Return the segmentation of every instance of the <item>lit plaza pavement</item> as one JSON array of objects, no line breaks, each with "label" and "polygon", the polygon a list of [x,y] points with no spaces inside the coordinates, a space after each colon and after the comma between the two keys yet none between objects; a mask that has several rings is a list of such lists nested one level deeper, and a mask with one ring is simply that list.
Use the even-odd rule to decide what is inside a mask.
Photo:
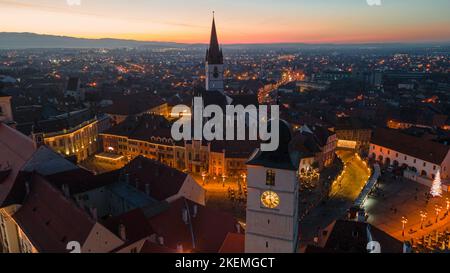
[{"label": "lit plaza pavement", "polygon": [[114,171],[121,168],[124,164],[120,166],[113,165],[106,163],[100,161],[94,157],[92,157],[81,163],[79,164],[83,167],[97,174],[101,174],[109,172]]},{"label": "lit plaza pavement", "polygon": [[367,222],[383,230],[399,240],[406,241],[416,241],[424,236],[436,231],[444,231],[450,228],[450,216],[447,216],[450,205],[449,199],[450,195],[444,192],[443,197],[427,198],[431,188],[412,181],[400,178],[395,179],[394,176],[384,175],[380,181],[376,196],[369,197],[364,205],[369,217]]},{"label": "lit plaza pavement", "polygon": [[246,198],[247,195],[245,178],[241,177],[221,178],[223,177],[202,177],[193,175],[194,179],[206,190],[206,200],[208,207],[214,208],[230,212],[240,221],[245,222]]},{"label": "lit plaza pavement", "polygon": [[334,182],[332,186],[329,200],[312,209],[309,213],[300,223],[300,229],[301,245],[312,243],[314,238],[319,230],[327,226],[335,220],[341,218],[353,204],[370,176],[370,171],[361,158],[356,156],[354,152],[344,151],[339,151],[338,155],[343,161],[345,165],[341,178]]}]

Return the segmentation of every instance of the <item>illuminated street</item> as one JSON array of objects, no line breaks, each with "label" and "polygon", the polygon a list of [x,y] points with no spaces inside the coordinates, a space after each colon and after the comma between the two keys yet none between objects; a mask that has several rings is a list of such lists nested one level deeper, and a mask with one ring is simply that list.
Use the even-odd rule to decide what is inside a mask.
[{"label": "illuminated street", "polygon": [[356,199],[370,176],[368,168],[360,158],[356,156],[353,152],[340,151],[336,153],[344,161],[345,167],[342,179],[333,183],[330,196],[334,199],[344,199],[352,202]]},{"label": "illuminated street", "polygon": [[358,196],[369,177],[369,171],[362,160],[353,153],[355,152],[339,151],[338,156],[342,159],[346,166],[341,178],[333,184],[329,200],[310,211],[309,215],[304,218],[300,223],[301,229],[300,233],[301,239],[301,244],[310,243],[314,238],[319,230],[325,227],[337,219],[341,218],[352,205],[355,200]]}]

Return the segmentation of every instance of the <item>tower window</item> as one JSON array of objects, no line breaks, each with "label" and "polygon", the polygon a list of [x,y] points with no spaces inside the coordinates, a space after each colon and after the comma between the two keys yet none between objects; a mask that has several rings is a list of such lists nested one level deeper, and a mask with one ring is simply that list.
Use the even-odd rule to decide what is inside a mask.
[{"label": "tower window", "polygon": [[266,242],[266,248],[269,248],[269,242]]},{"label": "tower window", "polygon": [[266,173],[266,185],[269,186],[275,186],[275,171],[271,170],[268,170]]},{"label": "tower window", "polygon": [[213,77],[216,78],[220,77],[219,76],[219,74],[218,67],[214,67]]}]

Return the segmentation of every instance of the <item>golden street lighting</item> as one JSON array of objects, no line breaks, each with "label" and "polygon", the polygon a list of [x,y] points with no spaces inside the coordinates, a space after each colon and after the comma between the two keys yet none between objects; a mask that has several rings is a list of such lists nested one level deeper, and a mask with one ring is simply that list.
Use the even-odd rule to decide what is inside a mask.
[{"label": "golden street lighting", "polygon": [[202,177],[203,185],[205,185],[206,172],[202,172],[202,176],[201,174]]},{"label": "golden street lighting", "polygon": [[223,187],[225,187],[225,182],[226,178],[227,178],[225,174],[223,174],[222,177],[223,183]]},{"label": "golden street lighting", "polygon": [[437,205],[435,206],[436,218],[436,223],[438,223],[439,218],[439,214],[441,211],[441,207]]},{"label": "golden street lighting", "polygon": [[427,217],[427,213],[422,211],[420,211],[421,223],[421,229],[423,229],[423,225],[424,221]]},{"label": "golden street lighting", "polygon": [[402,217],[402,221],[401,219],[402,225],[402,235],[404,238],[405,234],[405,226],[408,222],[408,219],[406,217]]}]

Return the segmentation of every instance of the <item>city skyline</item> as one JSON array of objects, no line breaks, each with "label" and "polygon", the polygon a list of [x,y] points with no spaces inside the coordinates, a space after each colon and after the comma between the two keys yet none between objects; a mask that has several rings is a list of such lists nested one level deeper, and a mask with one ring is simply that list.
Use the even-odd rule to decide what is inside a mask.
[{"label": "city skyline", "polygon": [[319,1],[277,1],[276,5],[268,1],[204,1],[200,0],[190,1],[189,7],[183,6],[183,1],[173,1],[169,4],[162,1],[136,1],[132,6],[125,5],[123,1],[77,1],[61,0],[17,1],[1,0],[0,5],[0,16],[3,20],[0,32],[30,32],[43,34],[69,36],[80,38],[107,38],[188,43],[206,43],[210,29],[207,27],[212,17],[212,11],[216,10],[217,26],[221,34],[219,38],[223,44],[258,43],[330,43],[343,44],[347,43],[420,42],[450,42],[450,20],[445,12],[450,6],[449,1],[433,0],[432,4],[421,1],[403,1],[399,0],[383,1],[381,6],[369,6],[365,0],[352,0],[341,3],[329,0]]}]

